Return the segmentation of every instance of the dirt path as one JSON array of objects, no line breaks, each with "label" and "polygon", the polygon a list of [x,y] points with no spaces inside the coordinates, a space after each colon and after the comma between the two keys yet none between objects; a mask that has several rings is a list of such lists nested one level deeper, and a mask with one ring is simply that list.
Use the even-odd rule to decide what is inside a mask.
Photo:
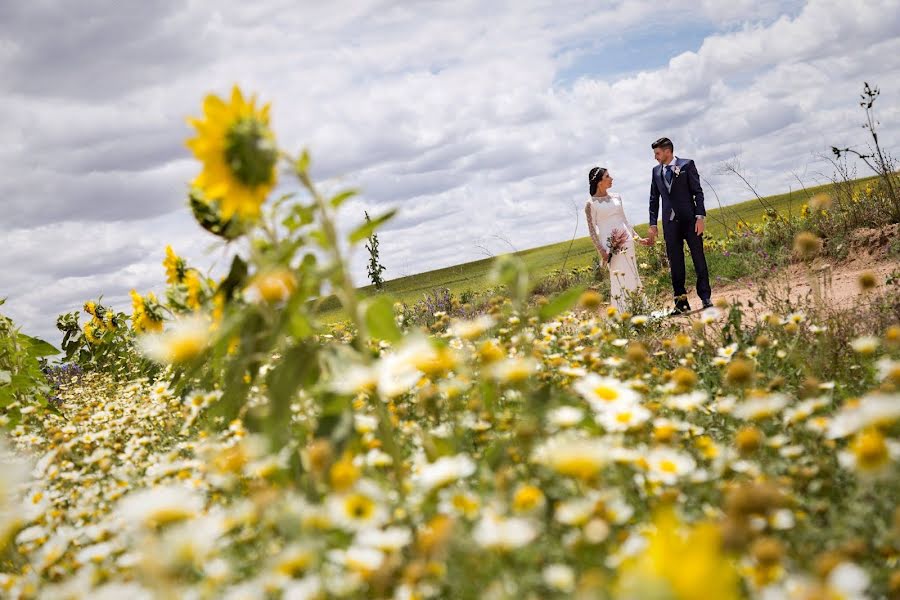
[{"label": "dirt path", "polygon": [[[851,243],[850,254],[853,258],[842,262],[818,259],[810,267],[800,264],[794,264],[773,274],[769,273],[755,277],[749,277],[719,286],[713,285],[713,301],[723,298],[746,307],[749,301],[756,301],[762,286],[776,293],[779,298],[789,298],[794,301],[807,297],[810,293],[811,284],[818,286],[825,302],[842,309],[853,305],[860,293],[859,279],[861,275],[868,272],[874,274],[877,285],[872,291],[878,293],[885,291],[887,276],[900,271],[900,260],[889,255],[889,246],[892,236],[898,235],[898,226],[894,225],[880,230],[861,230],[856,233]],[[700,302],[694,290],[689,293],[689,301],[693,307],[700,307]]]}]

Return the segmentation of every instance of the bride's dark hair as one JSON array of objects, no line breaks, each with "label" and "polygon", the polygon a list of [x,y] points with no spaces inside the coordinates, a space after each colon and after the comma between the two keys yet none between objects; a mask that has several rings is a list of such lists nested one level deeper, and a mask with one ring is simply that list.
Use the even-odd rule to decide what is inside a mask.
[{"label": "bride's dark hair", "polygon": [[593,167],[589,172],[589,191],[591,196],[595,195],[597,187],[599,183],[603,178],[606,174],[608,170],[605,168],[597,167]]}]

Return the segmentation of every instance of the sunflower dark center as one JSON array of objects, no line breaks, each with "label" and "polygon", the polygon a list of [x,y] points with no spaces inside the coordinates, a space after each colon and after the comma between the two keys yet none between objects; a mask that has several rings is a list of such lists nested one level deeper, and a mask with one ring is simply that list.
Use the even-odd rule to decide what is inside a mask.
[{"label": "sunflower dark center", "polygon": [[271,183],[273,179],[275,165],[277,158],[277,150],[266,125],[255,118],[243,118],[234,123],[226,134],[225,159],[231,171],[240,182],[249,187]]}]

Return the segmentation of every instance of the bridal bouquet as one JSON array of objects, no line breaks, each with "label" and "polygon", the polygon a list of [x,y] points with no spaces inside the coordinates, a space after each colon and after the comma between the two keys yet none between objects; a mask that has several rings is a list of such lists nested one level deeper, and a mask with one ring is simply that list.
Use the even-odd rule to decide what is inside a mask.
[{"label": "bridal bouquet", "polygon": [[624,253],[628,239],[628,235],[626,231],[618,228],[614,228],[607,239],[607,244],[609,251],[610,260],[615,254]]}]

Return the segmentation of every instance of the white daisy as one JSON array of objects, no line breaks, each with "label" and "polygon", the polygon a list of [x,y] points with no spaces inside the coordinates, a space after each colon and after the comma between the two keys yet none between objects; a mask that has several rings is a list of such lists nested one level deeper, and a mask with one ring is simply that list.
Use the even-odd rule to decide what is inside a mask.
[{"label": "white daisy", "polygon": [[452,336],[468,340],[472,340],[477,338],[490,329],[496,324],[496,320],[492,317],[488,315],[481,315],[476,318],[471,320],[461,320],[453,322],[448,329],[448,334]]},{"label": "white daisy", "polygon": [[138,339],[138,346],[142,353],[153,361],[164,364],[171,363],[182,363],[193,359],[204,351],[210,341],[210,324],[207,320],[199,316],[192,316],[179,319],[170,324],[168,329],[160,333],[151,333],[142,335]]},{"label": "white daisy", "polygon": [[446,456],[438,458],[435,462],[423,465],[419,469],[412,477],[413,484],[423,492],[427,493],[462,478],[472,475],[476,469],[476,463],[466,454],[459,454],[454,456]]},{"label": "white daisy", "polygon": [[486,511],[475,527],[472,534],[476,543],[485,548],[497,550],[509,550],[519,548],[532,542],[538,535],[537,529],[531,521],[523,518],[515,517],[506,517],[498,515],[491,511]]},{"label": "white daisy", "polygon": [[603,377],[594,373],[590,373],[575,382],[572,387],[577,392],[596,410],[601,410],[604,405],[613,402],[636,402],[640,401],[640,396],[636,391],[617,379],[609,377]]},{"label": "white daisy", "polygon": [[549,467],[564,475],[586,478],[594,477],[612,458],[611,448],[609,443],[600,438],[555,437],[548,440],[533,452],[532,461]]},{"label": "white daisy", "polygon": [[757,420],[766,418],[778,414],[788,403],[788,399],[786,395],[776,393],[755,397],[747,399],[737,405],[732,413],[737,417],[748,420]]},{"label": "white daisy", "polygon": [[652,449],[646,458],[648,471],[647,476],[650,481],[658,482],[668,485],[674,485],[680,477],[691,474],[696,468],[696,461],[688,454],[664,447],[660,447]]},{"label": "white daisy", "polygon": [[668,407],[687,412],[694,410],[702,406],[709,400],[709,395],[704,391],[696,390],[691,392],[668,397],[665,402]]},{"label": "white daisy", "polygon": [[851,341],[850,345],[855,352],[866,355],[875,353],[880,343],[879,338],[872,336],[862,336]]},{"label": "white daisy", "polygon": [[841,411],[834,416],[827,430],[827,438],[832,439],[842,438],[873,425],[888,425],[900,419],[900,393],[888,394],[872,393],[864,397],[857,403],[844,406]]},{"label": "white daisy", "polygon": [[575,572],[570,566],[563,564],[552,564],[545,567],[542,572],[542,577],[545,584],[552,589],[564,593],[570,593],[574,591],[575,587]]},{"label": "white daisy", "polygon": [[387,509],[382,502],[380,489],[371,481],[360,480],[351,491],[330,496],[325,503],[331,521],[343,529],[353,531],[379,526],[385,522],[389,516]]},{"label": "white daisy", "polygon": [[389,527],[385,529],[366,529],[357,533],[356,537],[355,544],[360,546],[376,548],[385,552],[395,552],[400,550],[411,543],[412,539],[412,533],[408,528],[402,527]]},{"label": "white daisy", "polygon": [[604,407],[604,409],[596,415],[595,420],[599,424],[608,432],[622,432],[637,428],[641,426],[652,416],[651,412],[638,403],[620,402],[615,402]]},{"label": "white daisy", "polygon": [[584,415],[584,411],[576,407],[570,406],[562,406],[551,410],[547,414],[548,422],[555,427],[562,428],[572,427],[580,423],[583,419]]},{"label": "white daisy", "polygon": [[203,508],[204,502],[202,496],[195,491],[179,485],[164,485],[133,492],[120,501],[117,510],[118,515],[127,523],[151,528],[196,517]]}]

